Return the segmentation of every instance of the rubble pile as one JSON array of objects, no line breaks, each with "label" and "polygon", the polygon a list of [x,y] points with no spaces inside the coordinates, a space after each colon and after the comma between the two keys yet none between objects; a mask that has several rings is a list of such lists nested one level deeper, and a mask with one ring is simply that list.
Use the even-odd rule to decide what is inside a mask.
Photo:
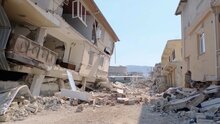
[{"label": "rubble pile", "polygon": [[132,87],[138,89],[144,89],[150,87],[151,81],[152,80],[139,80],[135,82],[131,82],[127,85],[130,87]]},{"label": "rubble pile", "polygon": [[[112,83],[113,88],[109,91],[97,92],[93,93],[94,95],[94,104],[97,105],[109,105],[114,106],[116,104],[132,105],[136,104],[145,103],[148,101],[146,94],[146,89],[142,87],[142,89],[140,89],[136,88],[133,84],[128,85],[118,82],[114,83]],[[138,87],[142,84],[136,83],[140,85],[136,86]]]},{"label": "rubble pile", "polygon": [[[55,96],[51,97],[35,97],[31,100],[26,97],[20,95],[15,97],[8,108],[6,112],[0,116],[0,122],[3,122],[11,120],[14,121],[19,121],[23,120],[30,115],[33,115],[44,110],[47,110],[56,111],[62,108],[67,106],[72,107],[70,106],[75,106],[76,108],[75,112],[82,112],[86,107],[90,107],[97,108],[109,105],[110,106],[115,106],[116,104],[131,105],[140,104],[144,104],[148,103],[148,98],[146,94],[147,90],[146,82],[144,81],[140,81],[142,82],[137,82],[133,84],[124,84],[119,82],[113,83],[109,83],[112,85],[110,90],[106,90],[105,88],[94,91],[88,92],[90,93],[78,91],[70,91],[66,92],[67,94],[71,93],[69,94],[76,93],[72,96],[77,97],[82,99],[73,98],[62,96],[61,97],[62,91],[62,89],[60,93],[56,93]],[[88,95],[91,95],[91,99],[87,100],[88,99],[83,97]]]},{"label": "rubble pile", "polygon": [[219,90],[220,92],[220,86],[216,85],[211,85],[205,89],[201,91],[201,90],[185,88],[180,88],[178,87],[174,88],[170,88],[164,92],[160,94],[155,95],[153,99],[148,99],[150,100],[149,105],[151,106],[151,110],[153,111],[171,113],[169,112],[178,113],[178,116],[188,123],[209,124],[216,123],[220,123],[220,95]]},{"label": "rubble pile", "polygon": [[154,67],[152,72],[151,72],[149,77],[148,84],[149,87],[152,91],[149,92],[156,93],[160,93],[165,91],[169,86],[167,85],[165,76],[163,75],[162,75],[161,71],[162,73],[162,68],[161,63],[155,64],[155,67]]},{"label": "rubble pile", "polygon": [[36,97],[34,101],[32,101],[32,102],[26,99],[22,96],[21,97],[14,99],[14,100],[11,104],[6,113],[6,114],[0,116],[0,121],[3,122],[11,120],[15,121],[19,121],[23,120],[30,115],[35,114],[38,112],[40,112],[43,110],[51,110],[55,111],[61,108],[64,103],[65,105],[65,101],[64,100],[57,97]]}]

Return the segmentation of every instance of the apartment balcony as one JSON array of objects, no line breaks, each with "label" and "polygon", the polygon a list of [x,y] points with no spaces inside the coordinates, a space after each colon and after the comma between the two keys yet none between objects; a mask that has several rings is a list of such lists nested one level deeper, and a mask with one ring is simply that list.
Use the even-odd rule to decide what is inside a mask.
[{"label": "apartment balcony", "polygon": [[37,43],[21,35],[14,35],[9,42],[8,47],[7,45],[7,50],[6,54],[7,58],[14,60],[26,65],[33,66],[47,70],[55,64],[57,56],[57,53],[56,53],[45,47],[44,47]]},{"label": "apartment balcony", "polygon": [[54,17],[54,15],[48,11],[45,10],[41,8],[35,3],[30,0],[8,0],[4,2],[4,8],[6,12],[9,17],[10,20],[21,23],[26,24],[28,24],[40,27],[56,27],[60,26],[60,23],[58,19]]}]

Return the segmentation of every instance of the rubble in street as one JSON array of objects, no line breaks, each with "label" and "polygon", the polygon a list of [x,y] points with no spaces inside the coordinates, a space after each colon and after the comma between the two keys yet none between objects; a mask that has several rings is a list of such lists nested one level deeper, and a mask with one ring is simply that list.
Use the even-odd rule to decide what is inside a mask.
[{"label": "rubble in street", "polygon": [[186,124],[198,123],[199,124],[208,124],[219,123],[220,121],[220,105],[219,90],[219,86],[215,85],[212,85],[203,90],[199,89],[193,89],[176,87],[170,88],[164,92],[160,94],[155,94],[154,99],[150,99],[149,106],[151,107],[151,111],[159,112],[164,113],[175,113],[179,116],[178,117],[183,119]]},{"label": "rubble in street", "polygon": [[[55,96],[51,97],[40,97],[42,96],[35,97],[31,96],[32,99],[22,96],[26,94],[24,94],[15,96],[12,100],[11,103],[7,103],[8,107],[6,112],[1,114],[0,119],[1,122],[10,121],[21,121],[23,120],[30,115],[34,115],[40,112],[45,110],[50,111],[57,111],[68,106],[69,107],[76,107],[75,111],[76,113],[81,112],[87,107],[93,107],[93,109],[96,109],[105,106],[114,106],[117,104],[130,105],[141,104],[139,105],[148,103],[148,99],[146,93],[147,87],[137,88],[141,85],[146,85],[147,82],[145,82],[134,84],[136,83],[125,84],[118,82],[114,83],[109,83],[113,86],[112,87],[109,91],[105,88],[101,88],[96,91],[87,92],[67,90],[68,89],[62,89],[61,92],[55,93]],[[13,90],[8,90],[9,93]]]},{"label": "rubble in street", "polygon": [[[52,97],[34,97],[30,99],[24,94],[15,97],[8,108],[6,112],[1,114],[0,121],[19,121],[23,120],[30,115],[34,115],[42,111],[46,110],[53,111],[57,111],[60,109],[68,107],[74,107],[76,113],[83,112],[87,107],[91,107],[95,110],[107,106],[126,105],[145,105],[149,107],[150,111],[154,112],[158,112],[162,115],[173,114],[179,118],[183,119],[184,122],[189,123],[207,124],[216,123],[220,123],[220,105],[219,90],[220,86],[213,84],[206,88],[202,89],[198,89],[177,87],[172,87],[163,92],[159,93],[158,94],[157,90],[151,89],[152,85],[154,82],[148,79],[146,80],[142,80],[125,84],[119,82],[111,83],[111,88],[100,87],[97,89],[89,92],[75,91],[63,89]],[[62,95],[62,91],[66,91],[66,95]]]}]

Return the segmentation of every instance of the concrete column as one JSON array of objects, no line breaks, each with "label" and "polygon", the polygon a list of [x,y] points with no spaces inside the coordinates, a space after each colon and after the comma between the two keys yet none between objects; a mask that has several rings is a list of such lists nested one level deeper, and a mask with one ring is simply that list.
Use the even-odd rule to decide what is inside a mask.
[{"label": "concrete column", "polygon": [[71,45],[71,43],[65,43],[65,50],[64,54],[63,61],[64,62],[68,63],[69,61],[69,57]]},{"label": "concrete column", "polygon": [[40,94],[40,89],[42,84],[45,77],[45,75],[34,75],[34,76],[30,89],[33,96],[39,96]]},{"label": "concrete column", "polygon": [[64,79],[58,79],[59,88],[60,90],[65,88],[65,84],[63,80]]},{"label": "concrete column", "polygon": [[85,91],[87,82],[85,77],[83,77],[82,80],[82,88],[80,88],[84,91]]},{"label": "concrete column", "polygon": [[44,40],[45,42],[45,38],[47,34],[47,32],[46,28],[39,28],[37,31],[36,37],[35,41],[39,43],[39,44],[43,46]]}]

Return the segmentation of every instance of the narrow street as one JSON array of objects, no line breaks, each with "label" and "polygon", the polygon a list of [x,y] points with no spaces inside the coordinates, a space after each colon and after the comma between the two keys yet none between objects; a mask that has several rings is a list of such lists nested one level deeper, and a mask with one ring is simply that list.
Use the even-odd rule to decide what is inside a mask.
[{"label": "narrow street", "polygon": [[122,105],[117,105],[115,106],[105,106],[98,108],[93,109],[92,107],[85,108],[85,110],[84,111],[79,113],[75,113],[76,107],[69,107],[61,109],[58,111],[44,111],[40,113],[37,113],[37,115],[33,115],[22,121],[4,123],[7,124],[14,124],[12,123],[21,124],[74,124],[124,124],[180,124],[179,120],[174,117],[170,115],[161,115],[161,113],[151,112],[147,106],[137,105],[126,106]]},{"label": "narrow street", "polygon": [[220,0],[122,0],[0,0],[0,123],[7,124],[220,124]]}]

